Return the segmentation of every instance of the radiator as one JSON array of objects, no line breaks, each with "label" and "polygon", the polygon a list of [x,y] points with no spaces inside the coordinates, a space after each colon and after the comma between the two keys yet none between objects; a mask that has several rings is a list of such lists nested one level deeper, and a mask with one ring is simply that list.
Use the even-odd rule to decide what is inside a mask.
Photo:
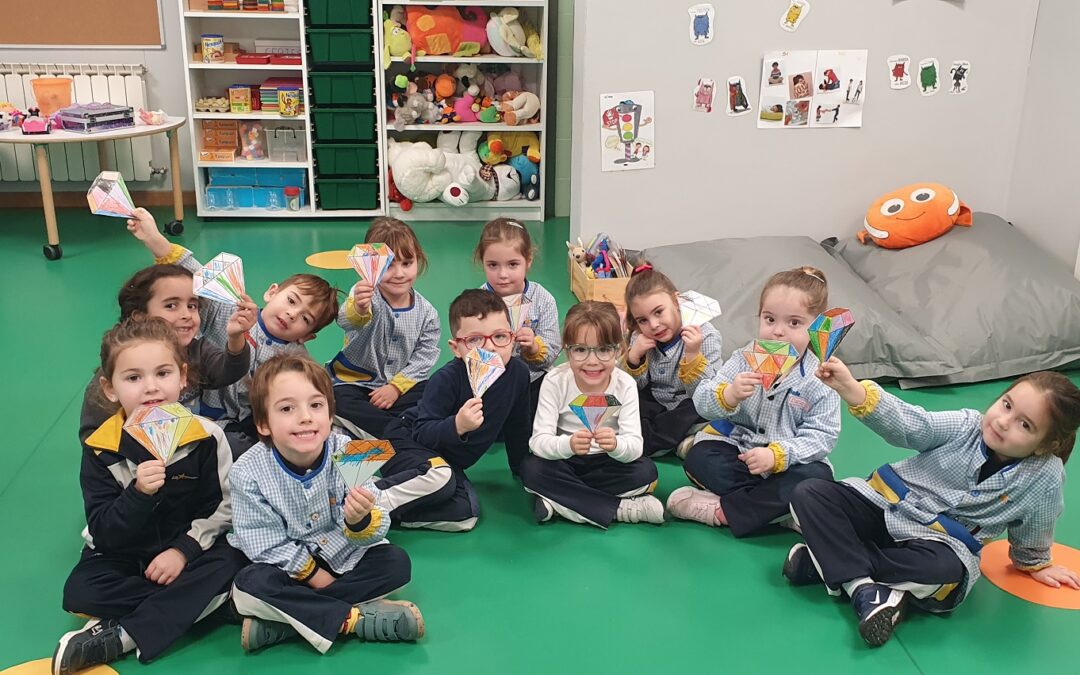
[{"label": "radiator", "polygon": [[[145,68],[139,65],[42,64],[33,63],[0,63],[0,101],[7,101],[23,111],[35,105],[31,81],[37,77],[71,77],[73,81],[72,103],[103,102],[132,106],[137,111],[139,107],[147,108],[144,83]],[[99,155],[96,143],[68,143],[47,145],[53,182],[92,180],[102,169],[99,165]],[[149,136],[107,142],[106,157],[111,170],[117,170],[129,181],[148,181],[151,176],[151,142]],[[0,181],[36,181],[37,177],[31,146],[0,143]]]}]

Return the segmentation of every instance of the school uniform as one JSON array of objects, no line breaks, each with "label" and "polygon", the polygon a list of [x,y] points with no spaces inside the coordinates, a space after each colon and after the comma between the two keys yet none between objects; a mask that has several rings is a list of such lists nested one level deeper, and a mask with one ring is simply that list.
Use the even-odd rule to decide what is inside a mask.
[{"label": "school uniform", "polygon": [[[835,446],[840,430],[840,397],[814,375],[820,361],[808,350],[790,372],[768,389],[758,386],[752,395],[733,408],[727,406],[722,394],[737,374],[751,370],[740,351],[736,350],[712,379],[700,383],[692,398],[700,415],[712,421],[695,436],[695,444],[688,453],[683,467],[689,479],[698,486],[722,497],[723,509],[732,533],[737,537],[745,536],[787,515],[791,492],[799,482],[808,478],[832,478],[832,468],[826,457]],[[738,455],[756,447],[768,447],[775,457],[774,470],[761,475],[752,475]]]},{"label": "school uniform", "polygon": [[[253,563],[237,574],[233,592],[234,604],[240,614],[289,624],[322,654],[330,648],[354,605],[381,597],[404,586],[411,579],[411,563],[405,552],[385,539],[390,523],[378,488],[370,481],[363,486],[377,498],[371,513],[355,526],[344,521],[344,499],[350,488],[333,465],[332,454],[350,441],[347,436],[331,433],[318,460],[307,470],[290,465],[272,446],[260,442],[237,461],[229,475],[234,497],[234,524],[228,540],[247,555]],[[336,577],[331,586],[316,590],[305,583],[321,568]]]},{"label": "school uniform", "polygon": [[[343,349],[326,365],[335,386],[336,413],[363,431],[381,438],[388,424],[419,402],[433,367],[440,354],[441,329],[437,311],[420,293],[414,290],[410,307],[393,309],[379,291],[373,295],[370,308],[363,314],[358,312],[351,295],[339,310],[338,323],[345,332]],[[393,406],[385,411],[370,404],[370,392],[387,384],[394,386],[401,394]]]},{"label": "school uniform", "polygon": [[[640,364],[634,369],[624,358],[622,364],[625,370],[634,377],[639,388],[641,426],[644,443],[644,453],[648,456],[660,455],[675,448],[690,434],[694,427],[707,421],[698,414],[693,402],[693,396],[700,383],[712,379],[723,363],[721,351],[721,335],[709,322],[701,326],[703,337],[699,355],[692,361],[683,363],[684,346],[681,336],[649,350]],[[631,344],[641,336],[635,332]]]},{"label": "school uniform", "polygon": [[933,413],[906,403],[871,382],[863,382],[868,396],[863,404],[848,410],[891,445],[917,450],[919,454],[881,467],[866,479],[849,478],[840,483],[808,483],[794,491],[791,510],[827,585],[837,590],[843,582],[864,577],[910,593],[920,607],[937,612],[952,610],[964,599],[980,575],[979,558],[983,544],[1007,532],[1011,558],[1016,568],[1031,571],[1049,566],[1055,522],[1063,510],[1064,467],[1060,459],[1051,455],[1033,455],[1018,461],[1001,462],[982,441],[981,414],[973,409]]},{"label": "school uniform", "polygon": [[510,470],[516,476],[527,452],[529,431],[528,402],[529,371],[524,362],[514,356],[506,363],[506,370],[483,395],[483,425],[459,437],[454,419],[464,403],[474,397],[464,362],[458,357],[439,368],[430,379],[419,404],[388,426],[385,435],[395,449],[395,455],[382,468],[377,487],[381,490],[394,522],[404,527],[417,527],[446,531],[469,531],[476,525],[480,511],[478,497],[465,471],[479,460],[501,435],[504,441]]},{"label": "school uniform", "polygon": [[[539,284],[526,279],[524,289],[521,296],[531,301],[529,315],[523,326],[533,329],[535,335],[534,342],[538,348],[538,352],[530,357],[522,354],[515,343],[514,354],[520,356],[529,367],[530,390],[530,418],[535,416],[539,394],[543,379],[554,364],[560,353],[562,347],[559,320],[560,315],[556,301],[549,291]],[[490,292],[494,292],[489,283],[484,283],[481,288]]]},{"label": "school uniform", "polygon": [[[116,619],[137,645],[139,659],[146,663],[159,655],[200,619],[227,600],[233,577],[247,562],[242,554],[227,544],[222,535],[230,528],[231,510],[227,475],[233,460],[222,430],[205,418],[195,417],[166,465],[166,483],[153,495],[144,494],[135,487],[135,472],[140,463],[154,458],[141,444],[123,430],[125,418],[122,411],[106,420],[84,443],[80,481],[83,492],[87,524],[82,534],[85,544],[80,560],[70,574],[63,590],[64,610],[104,619]],[[164,587],[145,578],[143,573],[155,556],[172,547],[180,551],[188,563],[172,583]]]},{"label": "school uniform", "polygon": [[531,454],[521,463],[521,477],[526,490],[544,497],[561,516],[574,522],[591,524],[606,529],[614,519],[621,499],[648,494],[655,488],[658,473],[654,462],[642,454],[643,443],[637,407],[637,386],[632,377],[619,369],[612,370],[611,380],[604,394],[613,396],[622,404],[619,412],[603,424],[616,431],[616,449],[608,453],[592,442],[588,455],[575,455],[571,449],[570,436],[586,427],[569,406],[581,393],[569,364],[564,363],[553,369],[545,378],[529,444]]}]

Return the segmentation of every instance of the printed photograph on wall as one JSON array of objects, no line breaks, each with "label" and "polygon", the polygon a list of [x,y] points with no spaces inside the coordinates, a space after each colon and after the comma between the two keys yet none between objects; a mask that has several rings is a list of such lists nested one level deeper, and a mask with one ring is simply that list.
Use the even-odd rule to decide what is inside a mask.
[{"label": "printed photograph on wall", "polygon": [[796,128],[861,127],[863,102],[866,94],[866,50],[802,50],[764,53],[762,63],[758,121],[758,128]]},{"label": "printed photograph on wall", "polygon": [[655,159],[654,132],[654,91],[639,91],[618,93],[600,94],[601,135],[601,171],[620,171],[653,168]]}]

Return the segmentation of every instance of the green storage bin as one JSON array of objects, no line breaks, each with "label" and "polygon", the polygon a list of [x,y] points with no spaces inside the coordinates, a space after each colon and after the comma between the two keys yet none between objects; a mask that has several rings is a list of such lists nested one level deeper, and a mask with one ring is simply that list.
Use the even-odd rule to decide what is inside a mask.
[{"label": "green storage bin", "polygon": [[377,116],[375,109],[370,110],[339,108],[313,108],[310,112],[313,121],[315,135],[318,140],[325,141],[329,140],[337,141],[373,142],[376,140]]},{"label": "green storage bin", "polygon": [[378,153],[376,144],[365,144],[343,143],[330,144],[316,143],[314,149],[318,176],[363,176],[378,175]]},{"label": "green storage bin", "polygon": [[365,210],[379,208],[379,179],[331,178],[320,178],[315,181],[319,207],[324,210],[343,210],[350,209]]},{"label": "green storage bin", "polygon": [[312,65],[350,65],[355,64],[374,65],[374,47],[372,30],[344,28],[318,29],[313,28],[308,30],[307,37],[312,59]]},{"label": "green storage bin", "polygon": [[309,0],[305,3],[308,9],[310,26],[356,26],[371,27],[372,21],[371,0]]},{"label": "green storage bin", "polygon": [[369,107],[375,105],[375,76],[373,72],[309,72],[309,79],[311,83],[313,104],[317,106],[364,106]]}]

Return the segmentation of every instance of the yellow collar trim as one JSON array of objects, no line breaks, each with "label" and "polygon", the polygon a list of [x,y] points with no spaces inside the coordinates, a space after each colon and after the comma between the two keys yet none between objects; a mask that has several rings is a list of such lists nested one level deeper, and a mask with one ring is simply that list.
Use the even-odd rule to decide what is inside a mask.
[{"label": "yellow collar trim", "polygon": [[[107,420],[85,440],[86,445],[101,451],[118,452],[126,417],[122,409]],[[189,425],[179,442],[178,447],[206,439],[211,436],[201,423]]]}]

